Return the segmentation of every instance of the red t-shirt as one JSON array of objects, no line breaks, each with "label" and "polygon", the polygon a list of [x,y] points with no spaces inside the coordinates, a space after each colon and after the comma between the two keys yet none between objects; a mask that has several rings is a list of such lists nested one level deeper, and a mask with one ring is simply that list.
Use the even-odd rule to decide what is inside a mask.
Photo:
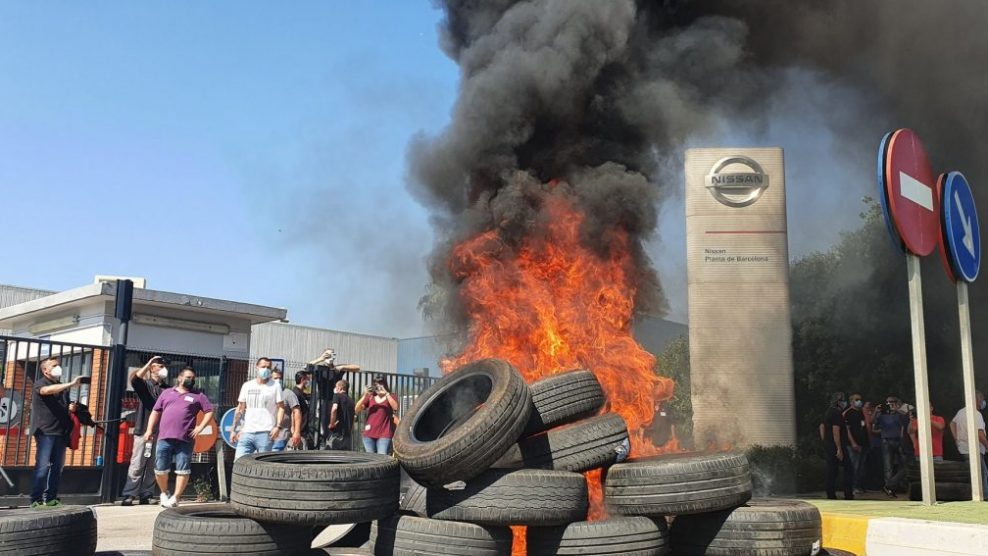
[{"label": "red t-shirt", "polygon": [[[936,427],[931,427],[932,439],[932,454],[934,457],[943,456],[943,442],[944,430]],[[919,450],[918,431],[914,430],[910,425],[910,436],[912,437],[915,455],[919,456]],[[944,418],[936,415],[931,415],[931,423],[938,423],[942,425],[946,424]]]},{"label": "red t-shirt", "polygon": [[366,404],[368,412],[367,422],[364,432],[364,436],[374,439],[393,437],[393,411],[387,399],[382,402],[378,402],[374,396],[368,394]]}]

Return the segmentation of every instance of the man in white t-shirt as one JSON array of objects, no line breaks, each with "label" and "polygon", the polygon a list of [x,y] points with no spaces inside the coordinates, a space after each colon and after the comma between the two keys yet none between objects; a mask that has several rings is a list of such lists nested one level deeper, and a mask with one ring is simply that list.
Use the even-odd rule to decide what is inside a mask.
[{"label": "man in white t-shirt", "polygon": [[[238,405],[234,418],[234,432],[232,439],[236,446],[235,460],[247,454],[271,451],[273,443],[279,436],[281,431],[281,424],[285,414],[285,408],[281,387],[271,379],[272,372],[270,359],[262,357],[257,360],[255,368],[257,377],[244,383],[238,397]],[[241,417],[243,417],[242,426],[238,429]]]},{"label": "man in white t-shirt", "polygon": [[[976,401],[975,422],[978,429],[978,459],[980,460],[982,480],[984,492],[988,494],[988,467],[985,462],[984,455],[988,446],[988,437],[986,437],[986,425],[981,411],[985,409],[986,405],[985,398],[982,392],[976,391]],[[966,406],[957,412],[950,424],[950,429],[953,436],[959,453],[967,460],[970,456],[970,450],[968,442]]]}]

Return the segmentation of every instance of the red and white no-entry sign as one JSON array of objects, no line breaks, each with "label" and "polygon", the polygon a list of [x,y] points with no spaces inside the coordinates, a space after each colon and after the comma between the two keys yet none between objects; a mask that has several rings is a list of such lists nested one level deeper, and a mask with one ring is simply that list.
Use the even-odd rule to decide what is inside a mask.
[{"label": "red and white no-entry sign", "polygon": [[918,136],[910,129],[899,129],[890,137],[885,164],[885,180],[892,219],[895,227],[909,252],[919,256],[929,255],[938,245],[940,213],[935,179],[925,150]]}]

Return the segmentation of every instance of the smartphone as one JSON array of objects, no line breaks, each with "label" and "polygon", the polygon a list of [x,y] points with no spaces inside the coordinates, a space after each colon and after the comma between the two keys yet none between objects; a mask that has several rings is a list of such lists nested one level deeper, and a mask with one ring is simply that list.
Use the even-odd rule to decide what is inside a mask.
[{"label": "smartphone", "polygon": [[91,382],[91,376],[82,376],[84,377],[80,377],[80,384],[90,384]]}]

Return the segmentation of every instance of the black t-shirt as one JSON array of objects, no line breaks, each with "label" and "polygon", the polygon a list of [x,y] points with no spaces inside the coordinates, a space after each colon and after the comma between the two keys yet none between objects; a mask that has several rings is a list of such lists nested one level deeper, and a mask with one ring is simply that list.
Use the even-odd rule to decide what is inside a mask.
[{"label": "black t-shirt", "polygon": [[309,409],[308,396],[304,393],[302,389],[296,386],[291,389],[298,399],[299,407],[302,417],[302,433],[304,434],[309,431],[309,419],[308,421]]},{"label": "black t-shirt", "polygon": [[332,399],[335,387],[337,381],[343,378],[346,372],[337,368],[335,365],[314,365],[310,364],[306,366],[306,371],[312,374],[315,385],[314,397],[312,398],[311,403],[316,403],[317,415],[320,427],[323,431],[328,427],[331,409]]},{"label": "black t-shirt", "polygon": [[348,436],[352,433],[355,411],[355,405],[353,401],[347,393],[334,393],[332,400],[331,405],[337,405],[337,424],[336,428],[332,429],[332,433]]},{"label": "black t-shirt", "polygon": [[867,448],[869,445],[869,440],[865,422],[865,416],[861,410],[854,408],[849,408],[844,412],[843,417],[850,432],[852,437],[858,445]]},{"label": "black t-shirt", "polygon": [[675,423],[675,412],[669,407],[656,406],[652,423],[650,427],[650,435],[653,445],[660,447],[669,442],[672,438],[672,430]]},{"label": "black t-shirt", "polygon": [[43,376],[34,383],[31,410],[31,416],[34,434],[40,434],[54,436],[60,436],[69,435],[73,427],[73,423],[68,410],[69,394],[67,389],[57,394],[41,396],[40,392],[41,388],[46,386],[62,384]]},{"label": "black t-shirt", "polygon": [[148,379],[141,379],[135,374],[131,380],[131,385],[140,402],[140,406],[135,415],[134,435],[142,435],[145,433],[150,414],[161,391],[161,388],[158,382]]},{"label": "black t-shirt", "polygon": [[846,423],[840,410],[836,407],[832,407],[827,410],[824,419],[824,430],[826,446],[828,447],[833,446],[834,441],[833,432],[833,427],[838,426],[840,430],[839,436],[840,442],[842,446],[848,444],[847,436]]}]

